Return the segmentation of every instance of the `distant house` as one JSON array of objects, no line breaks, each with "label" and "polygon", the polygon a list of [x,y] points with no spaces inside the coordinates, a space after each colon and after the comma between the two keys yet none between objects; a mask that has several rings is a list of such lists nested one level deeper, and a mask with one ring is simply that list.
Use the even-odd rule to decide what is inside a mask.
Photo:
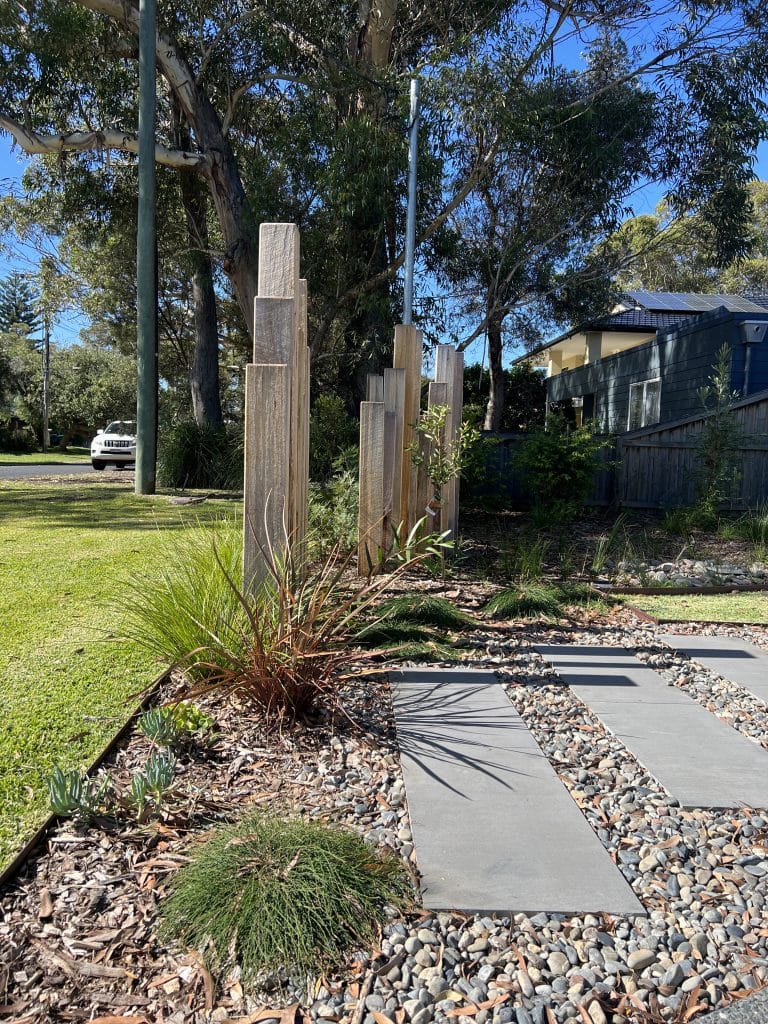
[{"label": "distant house", "polygon": [[709,382],[721,345],[731,346],[731,388],[745,397],[768,389],[768,297],[629,291],[613,313],[578,326],[518,360],[547,368],[547,403],[572,413],[578,423],[593,418],[600,432],[619,435],[655,424],[676,421],[701,414],[702,406],[698,391]]}]

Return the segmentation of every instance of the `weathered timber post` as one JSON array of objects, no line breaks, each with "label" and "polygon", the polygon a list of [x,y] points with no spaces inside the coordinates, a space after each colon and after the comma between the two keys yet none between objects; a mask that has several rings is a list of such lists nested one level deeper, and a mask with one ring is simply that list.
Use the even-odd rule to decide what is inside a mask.
[{"label": "weathered timber post", "polygon": [[262,224],[260,230],[259,291],[254,304],[254,336],[253,363],[246,366],[244,486],[244,527],[243,580],[245,588],[251,588],[269,576],[269,562],[283,559],[289,552],[294,561],[302,556],[306,527],[308,481],[309,369],[306,324],[306,282],[299,279],[299,231],[295,224]]},{"label": "weathered timber post", "polygon": [[[429,476],[429,462],[432,452],[432,444],[422,435],[420,439],[420,449],[424,462],[418,468],[418,498],[421,515],[427,515],[432,521],[425,524],[425,532],[441,532],[444,528],[443,496],[441,492],[439,506],[435,507],[434,501],[435,495],[434,486]],[[428,386],[428,407],[445,406],[447,402],[448,392],[447,385],[439,382],[431,382]],[[440,443],[445,443],[447,430],[444,426],[441,437]]]},{"label": "weathered timber post", "polygon": [[384,458],[385,406],[383,402],[362,402],[360,408],[360,481],[358,527],[358,573],[363,576],[377,569],[379,562],[379,552],[383,548],[384,500]]},{"label": "weathered timber post", "polygon": [[404,369],[387,368],[384,372],[385,444],[384,463],[385,467],[384,498],[385,521],[384,528],[384,544],[388,548],[393,537],[393,528],[400,530],[402,474],[403,459],[410,455],[404,451],[403,442],[405,415],[405,405],[406,375]]},{"label": "weathered timber post", "polygon": [[[404,455],[402,463],[400,520],[406,535],[420,517],[416,495],[415,479],[416,475],[408,450],[413,441],[415,427],[419,421],[421,386],[422,348],[422,332],[411,326],[397,325],[395,329],[393,368],[405,370],[405,386],[403,432],[403,443]],[[412,476],[415,486],[411,487]]]},{"label": "weathered timber post", "polygon": [[[448,409],[445,428],[446,432],[446,442],[450,449],[455,442],[461,424],[463,408],[463,353],[458,352],[451,345],[439,345],[436,352],[435,381],[446,384],[447,388],[446,404]],[[458,510],[460,479],[456,478],[444,486],[441,504],[441,529],[450,531],[451,539],[455,539],[458,525]]]},{"label": "weathered timber post", "polygon": [[384,380],[383,376],[375,374],[367,374],[366,379],[366,400],[370,402],[380,402],[384,401]]}]

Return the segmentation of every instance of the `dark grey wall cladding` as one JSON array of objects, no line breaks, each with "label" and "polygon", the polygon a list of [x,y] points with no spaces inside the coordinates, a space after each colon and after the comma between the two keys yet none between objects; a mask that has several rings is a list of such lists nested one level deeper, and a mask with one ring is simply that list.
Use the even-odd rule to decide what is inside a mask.
[{"label": "dark grey wall cladding", "polygon": [[[730,314],[714,311],[702,315],[690,326],[658,332],[656,338],[632,349],[603,359],[599,362],[563,372],[547,380],[549,402],[556,402],[591,394],[595,394],[595,416],[601,433],[622,433],[628,429],[629,399],[630,384],[661,377],[661,423],[697,414],[702,408],[698,391],[710,380],[719,349],[724,343],[732,347],[731,388],[741,393],[744,382],[745,349],[738,326],[741,319],[768,320],[768,314]],[[768,339],[752,346],[749,387],[749,394],[768,388]]]}]

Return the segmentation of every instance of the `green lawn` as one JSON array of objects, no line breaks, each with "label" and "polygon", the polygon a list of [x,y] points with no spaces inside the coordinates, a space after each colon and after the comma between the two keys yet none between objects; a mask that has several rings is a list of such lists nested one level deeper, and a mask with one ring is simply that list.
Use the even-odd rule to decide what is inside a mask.
[{"label": "green lawn", "polygon": [[50,450],[46,453],[40,452],[17,454],[0,452],[0,466],[31,465],[54,465],[84,463],[90,463],[90,448],[69,447],[65,454],[54,449]]},{"label": "green lawn", "polygon": [[0,483],[0,680],[4,724],[0,732],[0,868],[47,813],[45,781],[53,765],[84,766],[98,753],[136,704],[136,696],[161,670],[149,657],[114,638],[119,630],[121,579],[160,564],[168,537],[199,523],[237,515],[239,502],[213,501],[187,508],[169,504],[167,497],[136,498],[126,485],[77,484],[35,486],[23,481]]},{"label": "green lawn", "polygon": [[697,621],[757,623],[768,624],[768,593],[756,593],[711,595],[617,595],[619,598],[659,619],[671,621]]}]

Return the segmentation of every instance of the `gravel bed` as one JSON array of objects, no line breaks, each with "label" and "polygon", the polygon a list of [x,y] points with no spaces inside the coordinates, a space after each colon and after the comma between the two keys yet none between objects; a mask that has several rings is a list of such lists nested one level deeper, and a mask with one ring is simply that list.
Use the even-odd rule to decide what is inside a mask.
[{"label": "gravel bed", "polygon": [[[414,854],[386,684],[375,680],[344,695],[352,723],[325,721],[305,735],[269,740],[237,708],[213,709],[225,729],[210,749],[191,756],[183,766],[178,799],[181,810],[157,828],[77,832],[65,822],[17,881],[0,898],[0,1018],[30,1023],[79,1021],[110,1014],[175,1024],[221,1021],[287,1021],[276,1009],[298,1003],[304,1020],[367,1024],[449,1024],[631,1024],[690,1020],[768,983],[768,812],[684,811],[531,649],[530,643],[562,641],[640,647],[678,678],[690,672],[690,664],[655,650],[652,627],[629,625],[570,630],[543,626],[470,633],[463,641],[474,666],[496,669],[510,698],[610,854],[649,912],[646,918],[543,913],[495,918],[424,912],[390,918],[377,949],[357,952],[345,972],[321,979],[310,987],[250,996],[242,990],[236,971],[216,993],[197,956],[161,945],[155,934],[155,912],[168,877],[182,861],[191,830],[256,805],[280,807],[356,827],[371,843],[392,846],[414,870]],[[738,691],[751,736],[765,745],[768,734],[764,705]],[[136,735],[115,757],[112,772],[125,774],[146,755],[146,741]],[[701,700],[730,701],[733,696],[705,672],[690,692]],[[765,644],[765,631],[741,630],[737,634]]]}]

